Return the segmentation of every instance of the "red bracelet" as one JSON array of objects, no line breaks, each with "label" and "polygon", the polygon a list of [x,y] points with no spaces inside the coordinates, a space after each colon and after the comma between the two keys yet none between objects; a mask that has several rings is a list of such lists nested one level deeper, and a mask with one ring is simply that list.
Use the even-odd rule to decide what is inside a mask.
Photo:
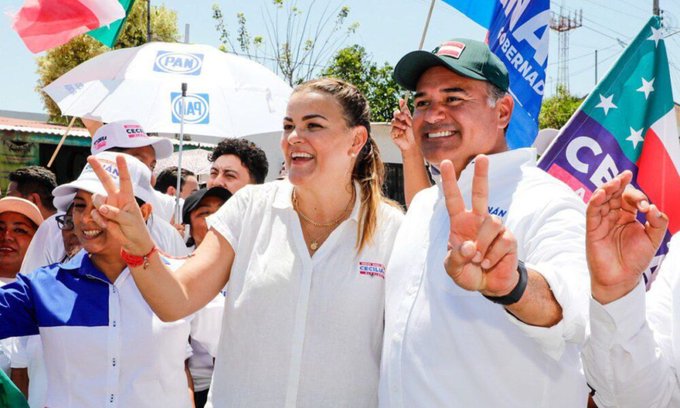
[{"label": "red bracelet", "polygon": [[157,247],[154,245],[150,251],[146,255],[140,256],[131,254],[127,252],[121,247],[120,255],[125,262],[129,267],[136,267],[144,265],[145,270],[148,266],[148,259],[153,253],[157,251]]}]

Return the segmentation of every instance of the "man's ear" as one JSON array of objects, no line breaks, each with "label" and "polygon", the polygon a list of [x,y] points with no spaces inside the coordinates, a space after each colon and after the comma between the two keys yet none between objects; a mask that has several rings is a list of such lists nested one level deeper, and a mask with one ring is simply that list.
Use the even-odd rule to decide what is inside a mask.
[{"label": "man's ear", "polygon": [[27,200],[32,202],[34,204],[40,208],[41,208],[42,204],[42,202],[39,194],[35,193],[31,193],[27,196]]},{"label": "man's ear", "polygon": [[175,196],[176,194],[176,188],[173,186],[169,186],[166,190],[165,194],[166,193],[168,195]]},{"label": "man's ear", "polygon": [[512,96],[508,93],[497,100],[496,105],[498,111],[499,119],[499,128],[505,129],[508,125],[511,118],[514,105],[514,100]]},{"label": "man's ear", "polygon": [[148,221],[149,217],[151,216],[152,210],[152,205],[148,203],[144,203],[140,208],[143,218],[145,222]]},{"label": "man's ear", "polygon": [[350,151],[350,156],[356,157],[359,153],[367,141],[368,137],[368,133],[367,129],[363,126],[356,126],[352,129],[353,135],[353,142]]}]

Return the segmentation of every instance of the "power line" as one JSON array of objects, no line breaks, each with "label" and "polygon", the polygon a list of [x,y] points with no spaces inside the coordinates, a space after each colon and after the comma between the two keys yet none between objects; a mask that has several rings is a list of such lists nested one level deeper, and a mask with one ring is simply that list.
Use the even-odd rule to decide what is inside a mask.
[{"label": "power line", "polygon": [[[592,64],[584,68],[573,73],[572,76],[575,76],[588,71],[594,68],[596,64]],[[598,66],[602,63],[611,60],[611,59],[620,55],[620,52],[617,51],[605,58],[599,61],[598,62]]]},{"label": "power line", "polygon": [[618,42],[622,42],[622,40],[620,38],[611,36],[588,25],[584,24],[583,27],[601,35],[608,38]]},{"label": "power line", "polygon": [[[607,47],[599,49],[594,49],[596,50],[571,58],[570,58],[566,61],[573,61],[579,59],[581,59],[587,57],[593,57],[594,53],[594,51],[604,51],[612,48],[620,44],[616,43]],[[553,66],[558,64],[558,62],[552,62],[547,65],[549,66]]]},{"label": "power line", "polygon": [[[630,39],[630,36],[617,31],[610,28],[610,27],[606,26],[595,20],[590,19],[586,16],[583,17],[583,21],[584,20],[591,23],[596,26],[610,31],[615,34],[626,39]],[[577,10],[566,7],[562,7],[566,10],[570,12],[577,12],[575,11]],[[556,4],[555,0],[551,0],[551,4]],[[617,39],[618,38],[608,37],[617,40]],[[635,17],[640,17],[638,16],[632,16]],[[608,35],[603,33],[602,33],[604,35]],[[600,33],[602,32],[597,31]]]},{"label": "power line", "polygon": [[[600,4],[596,2],[592,2],[588,4],[597,6],[610,11],[614,11],[626,16],[635,18],[639,18],[640,17],[639,15],[635,15],[624,12],[615,8],[605,6]],[[620,0],[618,1],[622,1],[624,0]]]},{"label": "power line", "polygon": [[618,0],[620,1],[624,3],[625,3],[631,7],[640,11],[647,12],[649,12],[649,9],[644,9],[638,5],[637,5],[633,3],[629,2],[629,0]]}]

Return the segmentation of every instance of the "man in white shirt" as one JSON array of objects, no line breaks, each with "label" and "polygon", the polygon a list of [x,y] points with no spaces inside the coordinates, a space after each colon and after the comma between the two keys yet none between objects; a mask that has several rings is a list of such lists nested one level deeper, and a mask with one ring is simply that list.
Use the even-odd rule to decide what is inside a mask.
[{"label": "man in white shirt", "polygon": [[587,271],[584,253],[584,205],[568,187],[535,167],[536,154],[533,149],[508,150],[504,134],[513,110],[513,98],[508,94],[509,76],[502,62],[481,42],[458,38],[444,43],[431,53],[422,50],[409,53],[395,66],[395,81],[414,92],[414,116],[393,125],[393,137],[403,137],[412,128],[414,139],[424,158],[442,174],[436,185],[416,194],[398,234],[387,269],[385,331],[380,384],[381,407],[465,407],[469,406],[538,407],[569,407],[586,405],[587,389],[580,369],[578,344],[584,340],[587,308]]},{"label": "man in white shirt", "polygon": [[[594,392],[594,399],[598,407],[680,407],[680,384],[677,371],[680,366],[680,336],[677,331],[680,315],[680,234],[675,234],[670,243],[669,251],[662,263],[656,279],[649,292],[645,296],[645,285],[641,277],[662,242],[669,219],[638,190],[625,187],[631,182],[631,172],[625,172],[598,189],[593,195],[588,205],[586,247],[591,279],[592,297],[590,301],[591,332],[583,351],[583,361],[587,379]],[[646,221],[644,225],[637,220],[638,212],[644,214]]]}]

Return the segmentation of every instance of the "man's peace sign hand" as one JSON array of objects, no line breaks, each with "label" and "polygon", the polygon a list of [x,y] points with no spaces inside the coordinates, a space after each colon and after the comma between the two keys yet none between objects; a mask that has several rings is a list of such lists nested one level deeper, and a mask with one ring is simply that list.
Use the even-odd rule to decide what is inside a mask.
[{"label": "man's peace sign hand", "polygon": [[136,201],[130,176],[125,159],[123,155],[117,155],[116,162],[119,174],[120,185],[118,187],[107,171],[103,168],[95,156],[88,157],[88,161],[107,192],[107,196],[94,195],[93,202],[97,209],[92,211],[92,216],[96,223],[109,232],[115,240],[121,243],[126,252],[141,256],[150,252],[154,245],[146,226],[141,210]]},{"label": "man's peace sign hand", "polygon": [[467,290],[480,292],[484,295],[497,297],[509,294],[519,281],[517,250],[517,242],[512,234],[502,223],[501,219],[488,213],[488,173],[489,161],[485,155],[478,155],[475,160],[475,167],[472,188],[471,210],[466,209],[462,195],[458,186],[454,167],[450,160],[443,161],[440,166],[445,201],[450,220],[448,253],[444,262],[446,271],[458,286]]}]

